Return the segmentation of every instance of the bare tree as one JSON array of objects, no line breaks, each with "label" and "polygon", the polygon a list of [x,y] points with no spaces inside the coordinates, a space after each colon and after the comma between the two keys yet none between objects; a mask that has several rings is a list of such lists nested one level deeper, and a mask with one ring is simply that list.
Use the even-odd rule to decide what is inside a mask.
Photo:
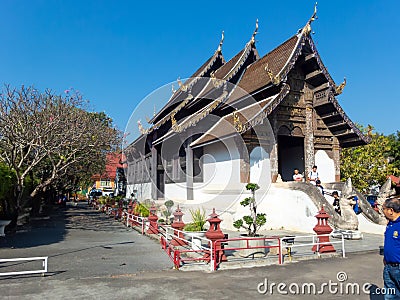
[{"label": "bare tree", "polygon": [[107,151],[114,151],[118,143],[119,131],[112,127],[112,121],[103,114],[91,113],[85,110],[86,103],[78,93],[73,91],[67,91],[65,96],[55,95],[48,90],[42,93],[31,87],[16,90],[6,86],[5,90],[0,96],[0,157],[9,167],[15,171],[17,179],[17,208],[22,207],[26,202],[22,198],[25,178],[32,171],[43,176],[39,176],[40,182],[35,187],[30,196],[33,197],[39,192],[75,168],[88,166],[102,159]]}]

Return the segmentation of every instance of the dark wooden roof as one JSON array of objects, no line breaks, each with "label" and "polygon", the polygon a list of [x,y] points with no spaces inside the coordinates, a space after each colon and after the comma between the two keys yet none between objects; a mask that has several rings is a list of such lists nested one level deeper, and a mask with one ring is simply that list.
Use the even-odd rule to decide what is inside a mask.
[{"label": "dark wooden roof", "polygon": [[[191,101],[187,100],[188,92],[178,91],[154,119],[156,121],[167,120],[175,108],[184,109],[197,104],[195,114],[185,116],[175,123],[175,128],[171,128],[164,136],[158,136],[158,142],[166,137],[195,125],[215,109],[219,110],[220,119],[207,127],[208,132],[191,144],[196,146],[227,135],[226,124],[235,127],[232,110],[224,109],[231,104],[240,109],[235,113],[241,118],[248,120],[243,128],[247,130],[258,123],[261,115],[265,118],[276,108],[291,88],[286,84],[287,76],[296,64],[300,64],[305,74],[305,81],[315,88],[314,93],[324,91],[330,96],[320,97],[318,101],[314,101],[314,107],[317,113],[335,137],[339,140],[341,147],[348,147],[368,144],[368,138],[362,134],[344,112],[335,97],[338,93],[336,89],[336,85],[324,65],[310,35],[311,18],[306,26],[296,34],[271,51],[260,59],[254,45],[254,38],[228,62],[224,63],[222,55],[218,52],[199,68],[185,84],[187,87],[196,83],[196,76],[212,78],[202,81],[202,86],[197,95],[192,95]],[[226,90],[222,88],[225,82],[231,83],[236,88],[227,90],[229,94],[224,96],[222,101],[220,97]],[[254,107],[245,100],[250,95],[259,101]],[[272,95],[277,96],[271,101],[267,101]],[[219,64],[216,57],[220,57]]]},{"label": "dark wooden roof", "polygon": [[248,93],[251,94],[256,91],[271,83],[270,77],[265,69],[267,66],[276,75],[280,73],[288,62],[297,44],[299,37],[295,35],[254,63],[248,67],[240,81],[239,80],[238,86],[243,89]]},{"label": "dark wooden roof", "polygon": [[[221,52],[220,51],[216,51],[213,56],[212,56],[197,70],[190,77],[184,84],[188,88],[194,85],[199,77],[209,77],[211,72],[212,72],[224,65],[225,61]],[[183,91],[180,87],[169,100],[166,104],[150,121],[150,123],[155,123],[160,120],[176,107],[180,103],[188,96],[188,91]]]}]

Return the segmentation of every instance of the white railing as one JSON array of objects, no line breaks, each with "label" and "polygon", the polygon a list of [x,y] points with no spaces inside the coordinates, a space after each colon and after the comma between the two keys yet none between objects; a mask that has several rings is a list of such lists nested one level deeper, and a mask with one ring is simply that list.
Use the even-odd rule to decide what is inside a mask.
[{"label": "white railing", "polygon": [[[141,227],[141,231],[143,235],[144,234],[146,225],[149,222],[147,218],[145,217],[135,216],[137,215],[126,213],[126,224],[125,224],[128,228],[130,222],[134,223],[138,223]],[[133,228],[133,225],[132,226]]]},{"label": "white railing", "polygon": [[[329,234],[324,234],[320,235],[314,234],[313,235],[293,236],[289,236],[281,237],[281,247],[284,248],[290,248],[291,255],[292,253],[292,249],[294,248],[307,247],[312,247],[316,246],[316,251],[317,255],[320,255],[319,250],[323,245],[328,245],[339,244],[341,245],[342,255],[343,259],[345,256],[345,251],[344,236],[342,233],[341,238],[341,239],[337,241],[321,242],[319,241],[319,237],[331,237],[331,235]],[[299,241],[299,239],[310,239],[310,242]],[[294,243],[289,243],[285,242],[285,240],[289,240],[292,239]],[[283,251],[281,250],[280,252],[282,256],[282,263],[283,261]]]},{"label": "white railing", "polygon": [[0,259],[0,263],[13,262],[32,261],[41,260],[43,261],[42,265],[44,269],[36,270],[24,271],[20,271],[8,272],[0,273],[0,276],[10,276],[17,275],[38,274],[42,274],[43,277],[48,271],[48,257],[30,257],[28,258],[20,258],[4,259]]},{"label": "white railing", "polygon": [[[194,233],[175,229],[169,226],[163,226],[159,226],[160,230],[159,234],[164,237],[167,242],[174,240],[178,240],[185,244],[189,245],[190,250],[179,250],[180,253],[190,252],[194,252],[203,253],[208,252],[210,255],[210,262],[209,260],[210,271],[214,271],[213,245],[212,241],[204,237],[198,236]],[[189,235],[189,239],[184,237]],[[203,244],[209,245],[204,247]]]}]

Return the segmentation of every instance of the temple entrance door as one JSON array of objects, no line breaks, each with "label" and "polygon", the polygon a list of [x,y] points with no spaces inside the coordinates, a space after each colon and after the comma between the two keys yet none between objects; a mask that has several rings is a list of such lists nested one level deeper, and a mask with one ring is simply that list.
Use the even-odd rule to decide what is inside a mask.
[{"label": "temple entrance door", "polygon": [[157,170],[157,199],[163,199],[164,197],[165,188],[164,181],[164,170]]},{"label": "temple entrance door", "polygon": [[304,137],[298,137],[282,135],[278,135],[278,172],[281,176],[283,181],[293,181],[293,172],[295,168],[299,169],[300,173],[304,172]]}]

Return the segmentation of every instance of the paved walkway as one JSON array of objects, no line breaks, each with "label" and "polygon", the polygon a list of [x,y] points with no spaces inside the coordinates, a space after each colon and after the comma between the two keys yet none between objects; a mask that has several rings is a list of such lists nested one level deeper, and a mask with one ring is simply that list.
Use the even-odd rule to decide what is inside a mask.
[{"label": "paved walkway", "polygon": [[[40,220],[34,221],[31,228],[0,241],[0,257],[49,256],[49,274],[44,277],[36,276],[0,278],[0,299],[126,299],[242,299],[248,297],[259,299],[271,298],[277,299],[337,299],[338,295],[350,299],[383,299],[376,295],[371,296],[362,292],[363,283],[371,283],[378,287],[382,287],[382,256],[379,256],[376,246],[381,244],[382,238],[373,236],[363,240],[365,245],[361,247],[364,251],[351,254],[346,258],[328,258],[304,261],[288,264],[230,270],[220,270],[213,273],[176,271],[171,269],[172,264],[157,242],[127,228],[105,216],[87,208],[86,204],[80,203],[78,207],[70,207],[65,211],[59,211],[48,220]],[[326,286],[321,296],[301,293],[296,295],[286,287],[283,291],[290,295],[283,295],[275,289],[271,290],[271,284],[283,283],[296,289],[296,285],[312,283],[320,290],[321,285],[330,281],[345,289],[345,283],[356,283],[360,288],[360,293],[345,294],[345,290],[335,292],[334,286],[330,293]],[[257,292],[257,285],[266,282],[269,288],[265,295]],[[337,278],[338,272],[346,272],[347,280],[340,282]],[[260,289],[265,291],[265,284],[261,284]],[[346,241],[351,244],[357,241]]]},{"label": "paved walkway", "polygon": [[[5,241],[0,241],[0,258],[43,256],[49,256],[49,271],[59,279],[81,278],[111,275],[114,276],[152,270],[162,270],[171,268],[171,262],[157,243],[131,229],[126,228],[106,216],[88,208],[82,201],[77,207],[69,206],[65,211],[59,210],[49,219],[40,219],[32,222],[30,227],[11,236],[7,236]],[[152,259],[148,259],[150,252]]]}]

